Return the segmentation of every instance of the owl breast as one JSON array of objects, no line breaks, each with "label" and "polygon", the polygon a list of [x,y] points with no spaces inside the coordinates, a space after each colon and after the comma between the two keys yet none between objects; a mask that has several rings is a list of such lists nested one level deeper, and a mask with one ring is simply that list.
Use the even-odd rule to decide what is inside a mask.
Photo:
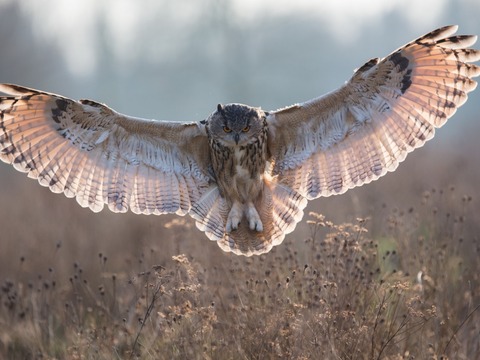
[{"label": "owl breast", "polygon": [[217,179],[217,183],[223,196],[232,202],[237,202],[245,203],[255,201],[260,194],[263,188],[263,175],[266,165],[266,143],[264,135],[254,142],[245,146],[238,146],[226,147],[216,141],[212,141],[212,165]]}]

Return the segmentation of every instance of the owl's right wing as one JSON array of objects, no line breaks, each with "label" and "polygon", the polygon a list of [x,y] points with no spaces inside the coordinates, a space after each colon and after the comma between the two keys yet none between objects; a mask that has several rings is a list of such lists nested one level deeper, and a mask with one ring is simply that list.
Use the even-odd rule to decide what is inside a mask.
[{"label": "owl's right wing", "polygon": [[151,214],[174,213],[182,215],[188,213],[193,205],[207,189],[211,180],[209,173],[210,160],[207,137],[202,123],[182,123],[139,119],[120,114],[104,105],[88,100],[75,101],[61,96],[14,85],[2,84],[0,91],[11,96],[0,97],[0,160],[14,165],[17,170],[28,173],[29,177],[37,179],[41,185],[49,187],[54,193],[63,193],[68,197],[75,197],[79,204],[96,212],[102,210],[105,203],[113,212],[125,212],[129,209],[135,213]]},{"label": "owl's right wing", "polygon": [[340,88],[319,98],[297,105],[271,112],[267,119],[269,126],[269,150],[271,154],[271,173],[281,183],[297,191],[308,199],[343,193],[349,189],[372,181],[395,169],[408,153],[421,146],[434,135],[435,129],[443,125],[467,99],[467,93],[475,89],[476,83],[472,78],[480,75],[480,68],[470,62],[480,61],[480,51],[467,48],[476,42],[476,36],[452,36],[458,27],[448,26],[431,32],[407,44],[383,59],[372,59],[356,71],[352,78]]}]

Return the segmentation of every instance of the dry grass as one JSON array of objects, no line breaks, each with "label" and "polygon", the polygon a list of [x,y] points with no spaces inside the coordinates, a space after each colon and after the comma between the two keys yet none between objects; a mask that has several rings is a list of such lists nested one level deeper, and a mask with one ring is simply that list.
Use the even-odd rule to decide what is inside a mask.
[{"label": "dry grass", "polygon": [[[473,359],[479,357],[480,310],[479,279],[480,267],[478,262],[480,223],[475,211],[478,204],[468,196],[461,196],[455,188],[425,192],[420,202],[403,210],[383,206],[369,219],[358,219],[352,224],[335,224],[314,212],[307,218],[311,234],[303,239],[292,237],[268,254],[248,259],[221,253],[203,239],[188,220],[175,218],[167,224],[164,236],[177,239],[173,241],[153,239],[159,247],[149,247],[151,238],[156,238],[155,228],[126,225],[124,237],[135,237],[138,241],[133,248],[124,247],[110,250],[114,255],[129,253],[123,260],[108,257],[108,253],[87,253],[71,251],[69,238],[78,239],[83,234],[78,224],[69,224],[62,242],[45,239],[46,245],[38,248],[39,257],[18,255],[2,265],[9,268],[10,279],[3,279],[0,297],[0,357],[11,359],[169,359],[173,358],[206,359]],[[195,247],[197,237],[201,247],[215,254],[197,259],[187,255],[171,256],[177,243]],[[42,237],[43,226],[36,224],[35,233]]]},{"label": "dry grass", "polygon": [[[262,359],[480,359],[480,238],[480,200],[478,196],[478,167],[472,162],[461,170],[446,172],[432,161],[421,167],[410,161],[386,179],[338,197],[314,202],[327,217],[313,213],[279,246],[261,257],[246,258],[224,253],[195,228],[191,219],[172,216],[153,217],[102,213],[94,214],[62,196],[56,196],[11,169],[3,169],[0,199],[6,206],[0,207],[0,359]],[[449,186],[423,192],[419,186],[417,176],[429,183],[457,183],[456,188]],[[447,158],[445,167],[453,170],[460,161]],[[403,189],[398,197],[391,189]]]}]

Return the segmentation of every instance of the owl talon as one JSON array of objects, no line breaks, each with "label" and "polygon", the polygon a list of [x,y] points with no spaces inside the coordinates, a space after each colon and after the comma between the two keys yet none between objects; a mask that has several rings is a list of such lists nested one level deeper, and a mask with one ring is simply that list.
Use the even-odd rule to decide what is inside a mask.
[{"label": "owl talon", "polygon": [[234,203],[230,212],[227,219],[226,230],[227,234],[238,229],[241,222],[241,219],[243,214],[241,205],[238,203]]},{"label": "owl talon", "polygon": [[260,232],[264,231],[263,230],[263,225],[259,215],[255,207],[252,203],[248,204],[247,212],[247,216],[249,220],[249,226],[250,230]]},{"label": "owl talon", "polygon": [[227,233],[231,233],[233,231],[238,230],[239,227],[241,222],[239,220],[238,222],[229,220],[228,219],[226,227],[226,231]]},{"label": "owl talon", "polygon": [[257,220],[250,219],[249,224],[250,229],[254,231],[261,232],[263,231],[263,225],[261,221],[259,219]]}]

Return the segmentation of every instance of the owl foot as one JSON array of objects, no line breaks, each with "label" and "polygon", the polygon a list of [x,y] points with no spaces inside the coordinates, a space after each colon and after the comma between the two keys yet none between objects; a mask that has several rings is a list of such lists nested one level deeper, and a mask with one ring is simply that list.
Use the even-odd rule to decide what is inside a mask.
[{"label": "owl foot", "polygon": [[[242,204],[238,202],[234,202],[228,216],[226,226],[226,232],[229,233],[233,231],[237,230],[241,222],[243,215],[244,208]],[[253,203],[248,203],[246,210],[246,216],[249,224],[249,228],[253,231],[262,232],[263,230],[263,225],[259,215]]]},{"label": "owl foot", "polygon": [[237,230],[240,224],[243,213],[242,205],[238,202],[234,202],[228,216],[226,226],[226,232],[229,233],[235,230]]},{"label": "owl foot", "polygon": [[254,231],[261,232],[263,231],[263,225],[259,215],[253,203],[248,203],[247,208],[246,214],[249,222],[249,228]]}]

